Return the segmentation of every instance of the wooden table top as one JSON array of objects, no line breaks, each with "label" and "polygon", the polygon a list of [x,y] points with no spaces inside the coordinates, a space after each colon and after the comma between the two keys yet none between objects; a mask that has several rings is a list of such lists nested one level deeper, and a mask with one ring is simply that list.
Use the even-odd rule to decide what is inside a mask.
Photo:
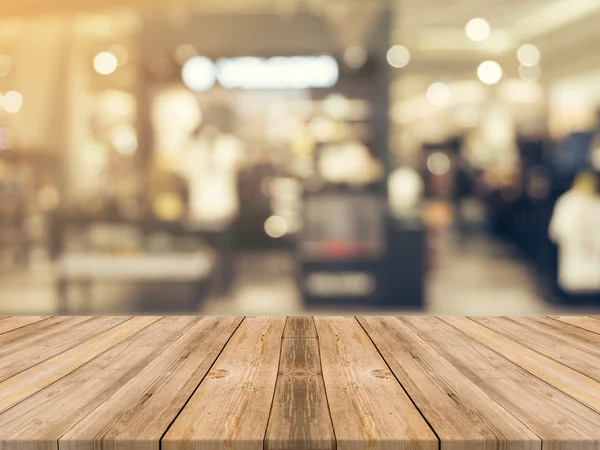
[{"label": "wooden table top", "polygon": [[0,450],[263,450],[542,449],[600,449],[600,317],[479,318],[397,317],[0,317]]}]

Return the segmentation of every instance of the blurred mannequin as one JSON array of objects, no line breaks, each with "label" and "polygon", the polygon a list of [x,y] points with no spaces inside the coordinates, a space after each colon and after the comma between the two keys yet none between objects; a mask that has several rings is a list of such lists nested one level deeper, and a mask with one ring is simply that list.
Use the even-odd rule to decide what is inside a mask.
[{"label": "blurred mannequin", "polygon": [[390,206],[393,214],[402,217],[415,214],[421,201],[424,188],[423,182],[417,171],[408,167],[399,167],[390,174],[388,181],[388,189]]},{"label": "blurred mannequin", "polygon": [[549,229],[550,238],[559,246],[559,284],[564,291],[571,293],[583,293],[600,292],[600,199],[597,194],[597,183],[594,173],[584,172],[578,175],[571,190],[565,194],[557,201]]},{"label": "blurred mannequin", "polygon": [[239,202],[237,194],[237,173],[243,153],[243,145],[239,139],[232,135],[222,133],[214,126],[207,126],[198,132],[191,140],[181,170],[188,179],[189,189],[189,218],[191,225],[198,228],[221,229],[237,217],[239,210]]}]

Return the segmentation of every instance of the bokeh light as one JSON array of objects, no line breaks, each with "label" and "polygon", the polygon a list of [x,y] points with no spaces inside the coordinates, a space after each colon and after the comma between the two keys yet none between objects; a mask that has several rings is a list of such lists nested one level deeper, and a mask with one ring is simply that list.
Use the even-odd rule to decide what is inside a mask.
[{"label": "bokeh light", "polygon": [[113,73],[117,69],[118,65],[118,59],[113,53],[109,52],[101,52],[94,58],[93,65],[96,72],[102,75],[109,75]]},{"label": "bokeh light", "polygon": [[477,70],[478,77],[482,83],[486,84],[491,85],[497,84],[501,79],[503,74],[501,66],[497,62],[493,61],[486,61],[481,63]]},{"label": "bokeh light", "polygon": [[528,66],[521,65],[519,68],[519,74],[523,80],[532,82],[537,81],[541,77],[542,71],[540,65]]},{"label": "bokeh light", "polygon": [[436,82],[429,86],[427,93],[427,98],[430,103],[437,106],[441,106],[445,105],[450,101],[452,94],[450,87],[445,83],[440,82]]},{"label": "bokeh light", "polygon": [[283,217],[274,215],[268,218],[265,222],[264,227],[265,233],[269,236],[273,238],[280,238],[287,234],[288,230],[288,223]]},{"label": "bokeh light", "polygon": [[519,61],[522,66],[531,67],[538,65],[541,59],[541,54],[539,50],[535,45],[531,44],[525,44],[519,48],[517,52],[517,56]]},{"label": "bokeh light", "polygon": [[438,176],[446,174],[450,169],[450,161],[447,155],[441,152],[437,152],[430,155],[427,161],[427,167],[429,171],[433,174]]},{"label": "bokeh light", "polygon": [[182,76],[183,80],[187,87],[194,91],[205,91],[213,87],[216,81],[216,69],[214,63],[206,57],[196,56],[188,60],[183,67]]},{"label": "bokeh light", "polygon": [[2,98],[2,106],[6,112],[13,114],[17,113],[21,108],[23,103],[23,99],[22,94],[16,91],[8,91]]},{"label": "bokeh light", "polygon": [[480,18],[474,18],[468,22],[465,28],[465,31],[469,39],[475,42],[481,42],[486,40],[490,36],[491,32],[491,27],[488,21],[484,19]]},{"label": "bokeh light", "polygon": [[410,54],[409,50],[405,47],[400,45],[395,45],[388,50],[387,57],[388,63],[393,67],[398,68],[402,68],[406,66],[410,61]]}]

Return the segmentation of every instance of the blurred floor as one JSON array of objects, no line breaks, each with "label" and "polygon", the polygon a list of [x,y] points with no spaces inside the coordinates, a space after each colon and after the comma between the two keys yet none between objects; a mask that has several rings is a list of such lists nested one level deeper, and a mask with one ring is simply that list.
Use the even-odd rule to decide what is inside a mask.
[{"label": "blurred floor", "polygon": [[[197,313],[219,315],[288,315],[316,313],[321,314],[399,314],[476,315],[599,314],[600,310],[570,308],[548,304],[539,294],[532,271],[510,248],[485,237],[470,238],[461,244],[448,235],[432,262],[427,284],[428,301],[425,311],[347,309],[335,311],[309,311],[304,309],[294,281],[294,263],[291,255],[280,251],[242,254],[238,256],[235,267],[236,279],[231,295],[226,298],[212,298],[200,306]],[[57,302],[53,288],[52,269],[43,266],[36,269],[0,275],[0,314],[56,314]],[[186,303],[177,301],[186,295],[185,287],[172,287],[164,290],[163,298],[169,303],[153,301],[142,294],[143,300],[129,301],[136,290],[123,286],[96,285],[94,289],[92,314],[116,314],[165,313],[165,309],[174,314],[185,312]],[[75,289],[70,297],[73,313],[87,313],[81,297]]]}]

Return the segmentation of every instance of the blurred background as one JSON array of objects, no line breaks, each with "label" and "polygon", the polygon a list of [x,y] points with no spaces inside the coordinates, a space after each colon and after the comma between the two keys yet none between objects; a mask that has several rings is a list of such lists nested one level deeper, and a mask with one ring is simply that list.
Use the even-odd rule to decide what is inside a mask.
[{"label": "blurred background", "polygon": [[522,315],[600,312],[600,204],[597,179],[600,168],[600,4],[597,0],[201,0],[32,0],[4,2],[0,10],[0,314],[255,314],[394,313],[480,315]]}]

